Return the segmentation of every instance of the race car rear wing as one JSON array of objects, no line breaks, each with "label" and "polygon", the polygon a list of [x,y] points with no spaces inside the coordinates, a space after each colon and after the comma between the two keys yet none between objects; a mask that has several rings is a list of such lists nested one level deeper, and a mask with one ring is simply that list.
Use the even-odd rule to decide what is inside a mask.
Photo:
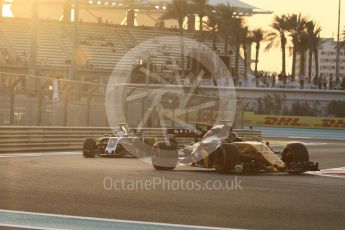
[{"label": "race car rear wing", "polygon": [[211,128],[212,130],[212,126],[200,124],[196,124],[194,129],[186,129],[180,128],[168,129],[167,132],[170,138],[193,138],[197,139],[198,138],[202,138]]}]

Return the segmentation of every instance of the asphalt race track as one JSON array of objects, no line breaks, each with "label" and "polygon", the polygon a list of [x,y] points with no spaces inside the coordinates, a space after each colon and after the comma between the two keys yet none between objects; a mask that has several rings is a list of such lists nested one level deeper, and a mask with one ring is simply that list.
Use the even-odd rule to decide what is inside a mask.
[{"label": "asphalt race track", "polygon": [[[169,172],[157,172],[149,165],[133,158],[119,159],[121,158],[107,159],[103,158],[85,159],[79,154],[71,153],[49,154],[14,154],[0,155],[0,209],[76,216],[177,224],[248,229],[339,229],[345,226],[345,179],[306,174],[302,175],[274,174],[250,175],[219,175],[210,170],[189,167],[185,167]],[[345,167],[345,143],[339,142],[332,143],[315,143],[308,146],[312,160],[319,161],[321,169]],[[143,189],[139,183],[135,189],[123,185],[129,186],[133,182],[144,181],[165,182],[164,186],[151,187]],[[173,181],[190,181],[190,187],[196,182],[200,187],[196,188],[184,188],[176,182],[173,189]],[[215,186],[205,188],[208,183]],[[234,185],[229,187],[224,189],[224,185]],[[0,213],[0,227],[1,225],[1,216],[6,214]],[[115,181],[118,186],[114,186]]]}]

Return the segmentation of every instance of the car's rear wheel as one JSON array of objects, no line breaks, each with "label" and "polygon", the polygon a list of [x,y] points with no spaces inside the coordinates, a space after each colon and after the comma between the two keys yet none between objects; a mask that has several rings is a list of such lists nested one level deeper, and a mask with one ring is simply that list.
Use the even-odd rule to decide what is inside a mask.
[{"label": "car's rear wheel", "polygon": [[233,170],[234,170],[236,164],[240,162],[240,156],[238,148],[235,145],[231,144],[223,144],[213,153],[214,155],[214,165],[216,172],[224,174],[229,173]]},{"label": "car's rear wheel", "polygon": [[166,171],[175,169],[177,165],[178,161],[178,151],[174,145],[168,145],[164,142],[158,142],[160,143],[156,143],[153,147],[152,159],[152,163],[153,167],[157,170],[162,170]]},{"label": "car's rear wheel", "polygon": [[94,138],[87,138],[84,140],[83,149],[83,156],[86,158],[94,158],[96,154],[97,148],[96,142]]},{"label": "car's rear wheel", "polygon": [[[300,163],[307,162],[309,162],[309,154],[307,149],[305,145],[301,143],[290,143],[285,146],[283,150],[282,156],[282,160],[286,165],[289,170],[294,170],[296,165]],[[297,174],[305,172],[303,171],[295,170],[297,171],[295,172],[289,172],[292,174]]]}]

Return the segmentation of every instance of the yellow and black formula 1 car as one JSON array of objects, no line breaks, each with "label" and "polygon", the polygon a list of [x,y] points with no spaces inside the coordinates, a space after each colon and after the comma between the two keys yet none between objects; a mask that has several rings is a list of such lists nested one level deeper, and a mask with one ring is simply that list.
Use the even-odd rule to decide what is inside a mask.
[{"label": "yellow and black formula 1 car", "polygon": [[[318,171],[318,162],[313,162],[309,160],[309,154],[307,148],[301,143],[291,143],[286,145],[281,153],[281,158],[264,143],[251,141],[244,141],[226,125],[218,125],[213,127],[205,133],[200,134],[200,129],[193,130],[179,129],[168,130],[171,139],[157,142],[153,147],[152,160],[153,167],[158,170],[172,170],[179,164],[191,165],[198,167],[213,168],[220,173],[229,173],[244,172],[251,173],[274,172],[287,172],[293,174],[298,174],[307,171]],[[194,135],[194,137],[200,136],[200,141],[187,146],[179,146],[176,140],[179,137],[190,137]]]}]

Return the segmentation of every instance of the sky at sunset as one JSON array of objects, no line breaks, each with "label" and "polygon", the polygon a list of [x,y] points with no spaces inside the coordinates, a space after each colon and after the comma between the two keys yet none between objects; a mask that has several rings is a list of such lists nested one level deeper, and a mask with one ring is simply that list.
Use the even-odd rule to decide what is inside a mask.
[{"label": "sky at sunset", "polygon": [[[269,25],[276,14],[293,13],[300,13],[318,22],[322,28],[321,37],[334,37],[336,40],[337,31],[338,9],[339,0],[241,0],[244,2],[266,10],[274,11],[273,15],[257,15],[247,19],[248,25],[252,28],[262,27],[268,30],[270,29]],[[259,68],[268,70],[281,71],[281,58],[278,50],[274,50],[267,53],[262,50],[262,53]],[[341,31],[344,30],[345,22],[345,1],[342,0],[341,13]],[[287,71],[291,73],[291,57],[288,55],[287,66]]]}]

